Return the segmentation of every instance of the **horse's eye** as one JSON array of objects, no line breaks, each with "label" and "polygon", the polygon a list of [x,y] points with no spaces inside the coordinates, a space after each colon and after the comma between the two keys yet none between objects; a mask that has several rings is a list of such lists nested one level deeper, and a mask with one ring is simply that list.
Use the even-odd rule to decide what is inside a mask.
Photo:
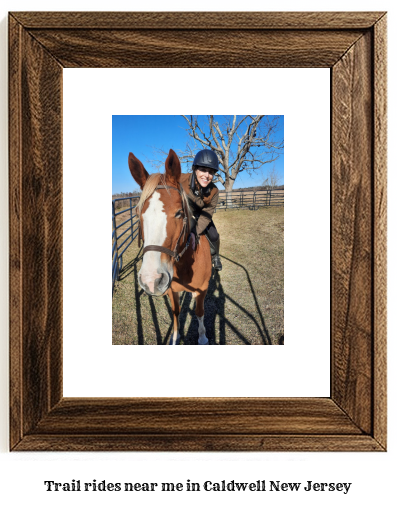
[{"label": "horse's eye", "polygon": [[177,211],[175,215],[176,218],[181,218],[183,213],[183,210],[181,209]]}]

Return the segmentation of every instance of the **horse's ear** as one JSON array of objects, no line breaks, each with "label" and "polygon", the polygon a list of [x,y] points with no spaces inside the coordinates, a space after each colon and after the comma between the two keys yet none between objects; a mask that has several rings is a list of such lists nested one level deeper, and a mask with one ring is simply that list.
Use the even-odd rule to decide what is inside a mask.
[{"label": "horse's ear", "polygon": [[165,172],[166,182],[172,184],[177,185],[180,179],[181,173],[181,165],[178,157],[176,153],[171,149],[170,150],[168,156],[165,163],[166,174]]},{"label": "horse's ear", "polygon": [[128,162],[129,168],[132,176],[142,190],[149,176],[148,172],[145,169],[141,161],[136,158],[132,153],[129,153]]}]

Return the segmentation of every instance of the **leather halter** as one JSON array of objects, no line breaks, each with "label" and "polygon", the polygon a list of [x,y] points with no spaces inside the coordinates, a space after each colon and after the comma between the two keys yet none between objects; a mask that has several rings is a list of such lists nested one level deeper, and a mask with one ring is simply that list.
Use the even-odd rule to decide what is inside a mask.
[{"label": "leather halter", "polygon": [[[174,250],[171,250],[162,246],[156,245],[149,245],[144,248],[142,255],[149,251],[156,251],[164,253],[174,258],[178,262],[189,246],[190,242],[190,234],[186,244],[182,251],[178,253],[178,245],[181,238],[184,233],[186,235],[188,216],[187,210],[185,208],[185,203],[183,197],[182,199],[182,204],[184,216],[183,221],[183,226],[180,233],[175,246]],[[177,188],[171,186],[163,185],[158,185],[154,190],[161,189],[171,189],[176,191],[182,196],[182,192]],[[139,220],[139,225],[138,246],[141,247],[141,224]]]}]

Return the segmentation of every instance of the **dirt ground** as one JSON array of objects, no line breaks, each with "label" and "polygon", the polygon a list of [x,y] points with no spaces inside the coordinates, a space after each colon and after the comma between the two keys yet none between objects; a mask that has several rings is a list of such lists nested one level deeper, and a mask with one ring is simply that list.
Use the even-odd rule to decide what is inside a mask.
[{"label": "dirt ground", "polygon": [[[284,207],[269,207],[256,210],[236,210],[218,211],[214,216],[214,221],[221,238],[221,258],[224,269],[220,272],[213,272],[205,302],[205,313],[204,322],[210,345],[271,345],[284,344]],[[138,248],[138,242],[134,241],[124,255],[124,264],[120,279],[115,285],[113,300],[113,345],[161,345],[168,344],[172,331],[172,319],[171,306],[167,296],[156,298],[147,296],[136,281],[141,263],[141,252]],[[183,293],[181,300],[180,331],[182,345],[197,345],[198,333],[198,323],[194,313],[195,302],[190,293]]]}]

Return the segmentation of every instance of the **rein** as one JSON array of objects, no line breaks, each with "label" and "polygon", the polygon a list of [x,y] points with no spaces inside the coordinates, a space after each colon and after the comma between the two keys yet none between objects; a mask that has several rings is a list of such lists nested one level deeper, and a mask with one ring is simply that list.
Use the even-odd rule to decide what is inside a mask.
[{"label": "rein", "polygon": [[[188,214],[185,208],[185,203],[182,197],[182,202],[184,216],[183,221],[183,226],[180,233],[175,246],[174,250],[171,250],[162,246],[155,245],[151,245],[144,247],[142,255],[149,251],[156,251],[164,253],[174,258],[178,262],[189,246],[190,242],[190,234],[186,244],[182,251],[178,253],[177,251],[179,242],[183,234],[186,234],[187,226]],[[158,185],[154,190],[161,189],[171,189],[176,191],[182,196],[182,194],[180,190],[174,187],[165,185]],[[138,243],[139,249],[141,245],[141,223],[139,220]]]}]

